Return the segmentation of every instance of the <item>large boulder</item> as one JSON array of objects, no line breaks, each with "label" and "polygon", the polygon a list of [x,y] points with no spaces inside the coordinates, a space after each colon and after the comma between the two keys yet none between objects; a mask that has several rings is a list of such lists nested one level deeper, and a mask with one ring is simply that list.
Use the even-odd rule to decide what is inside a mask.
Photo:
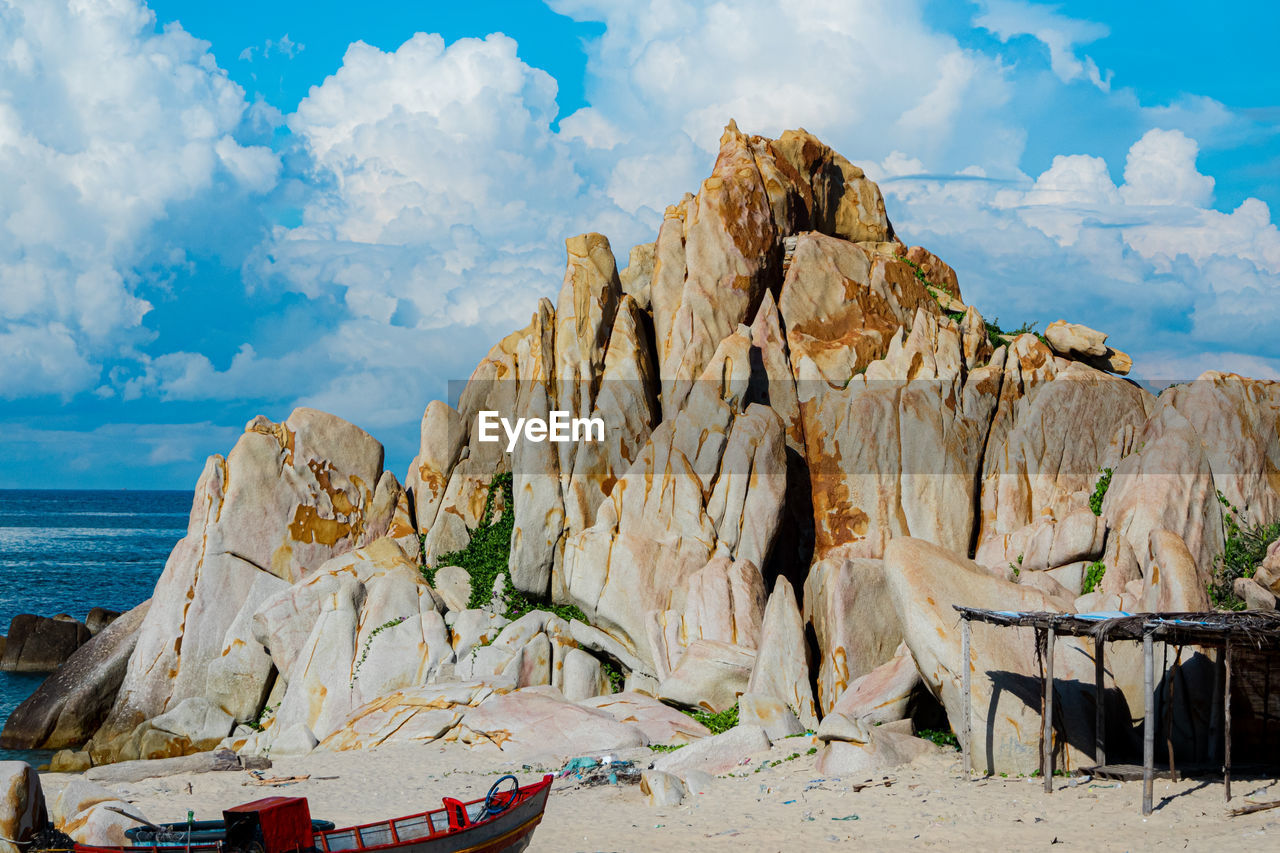
[{"label": "large boulder", "polygon": [[91,633],[84,624],[67,616],[53,617],[44,617],[31,614],[18,614],[11,621],[3,654],[0,658],[0,671],[15,672],[53,672],[79,648],[90,639]]},{"label": "large boulder", "polygon": [[892,659],[851,682],[832,706],[823,723],[833,715],[840,715],[874,724],[907,718],[913,696],[920,683],[920,676],[914,659],[904,642],[896,651]]},{"label": "large boulder", "polygon": [[658,693],[659,698],[677,705],[719,712],[732,707],[738,696],[745,691],[756,660],[755,651],[743,647],[711,640],[699,639],[690,644],[673,672],[660,682]]},{"label": "large boulder", "polygon": [[849,721],[839,737],[826,737],[826,742],[818,754],[815,767],[818,773],[826,776],[863,778],[910,762],[919,757],[937,751],[931,742],[902,733],[883,729],[862,721]]},{"label": "large boulder", "polygon": [[556,689],[548,687],[531,687],[493,696],[466,713],[462,721],[460,739],[473,744],[487,742],[507,753],[523,755],[573,755],[646,746],[649,740],[640,728],[618,721],[608,713],[568,702]]},{"label": "large boulder", "polygon": [[812,627],[819,654],[817,681],[818,703],[823,714],[828,713],[837,699],[853,681],[890,659],[902,638],[902,629],[888,593],[885,565],[881,559],[845,558],[843,549],[838,549],[812,567],[805,583],[805,619]]},{"label": "large boulder", "polygon": [[120,800],[119,794],[95,782],[80,778],[73,778],[54,799],[49,809],[49,816],[56,827],[65,831],[64,826],[78,814],[99,803]]},{"label": "large boulder", "polygon": [[[364,431],[332,415],[301,407],[279,424],[259,417],[251,421],[228,457],[211,456],[198,482],[187,533],[170,555],[155,591],[115,705],[92,743],[95,762],[114,758],[117,739],[127,737],[138,725],[195,696],[209,699],[243,722],[256,716],[264,700],[273,662],[265,649],[251,639],[251,616],[270,589],[284,588],[329,559],[379,539],[391,527],[395,502],[374,500],[382,473],[383,447]],[[227,670],[227,659],[235,660],[234,671]]]},{"label": "large boulder", "polygon": [[[885,555],[886,575],[891,600],[901,622],[904,639],[917,664],[925,686],[941,701],[954,730],[963,732],[961,633],[955,605],[1017,611],[1047,611],[1053,607],[1040,590],[999,579],[977,564],[928,542],[906,538],[891,541]],[[971,752],[978,770],[990,773],[1030,773],[1040,765],[1040,680],[1033,632],[973,623],[971,651]],[[1056,768],[1068,771],[1092,762],[1094,711],[1092,641],[1060,636],[1055,654],[1055,709],[1061,709],[1060,738],[1055,738]]]},{"label": "large boulder", "polygon": [[38,773],[30,764],[18,761],[0,761],[0,853],[22,853],[31,839],[48,821],[46,805]]},{"label": "large boulder", "polygon": [[141,816],[135,807],[119,799],[98,802],[89,806],[69,819],[59,828],[78,844],[91,846],[132,847],[132,842],[124,833],[139,825],[139,821],[126,816],[120,812]]},{"label": "large boulder", "polygon": [[123,679],[137,639],[137,632],[147,613],[150,602],[145,602],[108,625],[78,650],[11,713],[0,736],[0,749],[57,749],[82,744],[92,736],[110,709]]},{"label": "large boulder", "polygon": [[684,744],[710,735],[710,731],[701,723],[689,716],[650,696],[634,692],[624,692],[587,699],[579,704],[605,712],[619,722],[639,728],[651,744]]},{"label": "large boulder", "polygon": [[751,725],[739,725],[721,734],[704,738],[654,760],[653,769],[678,775],[691,771],[700,771],[716,775],[728,772],[749,761],[754,756],[768,751],[772,744],[763,727]]},{"label": "large boulder", "polygon": [[766,604],[756,660],[747,687],[747,692],[772,696],[787,704],[806,728],[815,729],[818,721],[810,676],[809,648],[804,635],[804,623],[790,582],[780,575]]}]

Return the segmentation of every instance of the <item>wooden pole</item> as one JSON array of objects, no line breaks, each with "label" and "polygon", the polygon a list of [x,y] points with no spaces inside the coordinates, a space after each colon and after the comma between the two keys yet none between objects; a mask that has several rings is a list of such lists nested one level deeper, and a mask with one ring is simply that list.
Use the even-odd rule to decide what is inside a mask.
[{"label": "wooden pole", "polygon": [[1156,726],[1155,717],[1153,636],[1147,632],[1143,638],[1144,666],[1144,693],[1145,709],[1143,729],[1143,802],[1142,811],[1143,815],[1150,815],[1152,811],[1153,791],[1154,736]]},{"label": "wooden pole", "polygon": [[1096,705],[1095,740],[1094,760],[1096,765],[1101,766],[1106,764],[1105,747],[1105,672],[1104,664],[1105,639],[1099,635],[1095,640],[1095,701]]},{"label": "wooden pole", "polygon": [[1224,651],[1224,677],[1223,700],[1224,738],[1224,772],[1225,796],[1228,803],[1231,798],[1231,742],[1232,738],[1231,727],[1232,720],[1231,709],[1231,682],[1232,678],[1231,657],[1231,636],[1227,634]]},{"label": "wooden pole", "polygon": [[963,705],[962,734],[963,762],[965,780],[970,780],[972,769],[971,738],[972,729],[971,724],[971,621],[966,618],[962,618],[962,683]]},{"label": "wooden pole", "polygon": [[1053,709],[1054,677],[1053,673],[1054,651],[1056,633],[1051,626],[1045,633],[1044,700],[1042,743],[1042,770],[1044,777],[1044,791],[1050,794],[1053,790]]}]

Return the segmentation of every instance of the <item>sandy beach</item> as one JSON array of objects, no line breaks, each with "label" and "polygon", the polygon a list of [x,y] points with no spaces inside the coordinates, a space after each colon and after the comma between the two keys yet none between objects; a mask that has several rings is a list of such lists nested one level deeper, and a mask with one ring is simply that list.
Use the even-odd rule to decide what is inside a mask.
[{"label": "sandy beach", "polygon": [[[1146,820],[1140,815],[1141,783],[1061,779],[1054,794],[1044,795],[1038,778],[994,778],[963,782],[958,753],[941,751],[920,759],[877,780],[825,778],[816,773],[806,738],[788,739],[735,774],[718,778],[675,808],[649,806],[638,785],[582,787],[573,776],[558,778],[530,851],[809,850],[855,843],[866,850],[928,849],[1039,850],[1060,844],[1062,850],[1212,850],[1228,845],[1247,850],[1265,849],[1267,836],[1280,830],[1280,810],[1230,818],[1217,781],[1156,781],[1156,811]],[[556,762],[524,762],[451,744],[384,748],[277,760],[265,778],[310,775],[308,780],[280,787],[254,786],[248,772],[185,774],[110,786],[152,821],[184,820],[190,808],[198,819],[215,817],[225,807],[272,794],[308,797],[313,814],[346,825],[438,807],[441,796],[481,797],[500,773],[512,772],[530,782]],[[1236,782],[1233,805],[1278,798],[1280,786],[1244,780]],[[73,776],[47,773],[43,780],[50,798]],[[621,757],[645,761],[647,749]],[[855,786],[869,781],[881,783],[854,791]]]}]

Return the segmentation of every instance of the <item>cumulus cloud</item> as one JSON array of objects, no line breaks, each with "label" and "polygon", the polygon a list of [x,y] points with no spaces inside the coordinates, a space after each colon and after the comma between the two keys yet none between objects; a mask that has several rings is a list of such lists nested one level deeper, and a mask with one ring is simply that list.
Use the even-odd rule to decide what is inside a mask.
[{"label": "cumulus cloud", "polygon": [[1054,8],[1020,0],[982,0],[980,13],[974,17],[974,25],[988,30],[1004,41],[1020,36],[1030,36],[1045,45],[1049,52],[1051,69],[1066,84],[1083,78],[1103,91],[1109,90],[1112,77],[1111,71],[1104,76],[1092,58],[1078,55],[1077,47],[1094,42],[1107,36],[1110,30],[1104,25],[1063,15]]},{"label": "cumulus cloud", "polygon": [[[1014,185],[910,176],[884,184],[896,225],[912,239],[927,242],[961,270],[964,293],[981,309],[992,304],[1012,307],[1044,323],[1064,316],[1110,331],[1117,346],[1135,351],[1139,375],[1165,379],[1191,377],[1210,367],[1270,377],[1280,366],[1280,348],[1265,332],[1280,321],[1280,236],[1265,203],[1250,198],[1229,214],[1209,208],[1214,180],[1198,171],[1196,142],[1179,132],[1153,129],[1134,142],[1127,152],[1121,184],[1113,182],[1111,166],[1102,158],[1084,155],[1059,155],[1043,173]],[[1246,340],[1259,351],[1245,356],[1237,348]]]},{"label": "cumulus cloud", "polygon": [[41,0],[11,0],[0,14],[0,118],[0,349],[7,367],[0,375],[0,398],[51,393],[69,395],[95,386],[102,361],[148,339],[142,320],[152,307],[135,266],[150,251],[162,249],[153,230],[174,205],[188,203],[208,192],[264,191],[274,184],[280,165],[267,148],[241,145],[233,136],[245,110],[244,94],[214,63],[206,45],[173,24],[156,33],[153,14],[137,2],[71,4]]},{"label": "cumulus cloud", "polygon": [[299,227],[280,230],[248,270],[253,279],[317,296],[323,293],[344,301],[352,315],[391,324],[397,316],[425,329],[455,323],[470,324],[496,313],[511,321],[529,310],[531,302],[510,297],[545,292],[555,283],[563,257],[558,245],[577,222],[589,219],[590,205],[566,144],[549,127],[556,116],[556,84],[550,76],[521,62],[513,40],[500,35],[458,41],[446,47],[440,36],[418,34],[391,53],[359,42],[350,47],[338,72],[313,89],[287,124],[308,155],[314,183],[321,188],[307,199]]},{"label": "cumulus cloud", "polygon": [[[954,37],[927,25],[917,2],[822,0],[750,0],[733,4],[668,0],[640,6],[591,0],[548,0],[554,10],[577,19],[602,22],[607,29],[589,48],[587,95],[592,105],[574,114],[575,123],[620,129],[608,138],[614,158],[607,181],[609,198],[626,211],[657,213],[695,185],[710,167],[722,128],[731,117],[747,132],[775,135],[800,125],[826,140],[839,141],[843,153],[860,162],[882,160],[896,149],[930,161],[937,168],[959,169],[976,163],[994,172],[1011,173],[1022,151],[1021,129],[1001,112],[1011,92],[1007,71],[1000,59],[962,48]],[[979,125],[986,129],[982,136],[968,132]]]}]

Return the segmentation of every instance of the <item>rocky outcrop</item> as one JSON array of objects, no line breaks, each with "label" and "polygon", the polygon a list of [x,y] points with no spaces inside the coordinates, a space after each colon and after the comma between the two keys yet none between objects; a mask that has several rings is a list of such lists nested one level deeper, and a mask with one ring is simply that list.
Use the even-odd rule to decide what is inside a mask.
[{"label": "rocky outcrop", "polygon": [[0,736],[0,749],[57,749],[82,744],[92,736],[111,708],[124,676],[137,639],[138,630],[147,614],[150,602],[145,602],[112,622],[80,648],[11,713]]},{"label": "rocky outcrop", "polygon": [[[782,421],[769,409],[752,403],[739,415],[706,384],[697,386],[696,400],[653,432],[632,466],[600,506],[593,526],[567,541],[565,557],[566,589],[569,599],[586,613],[592,623],[612,635],[662,679],[676,667],[685,647],[700,636],[691,619],[723,638],[728,631],[738,643],[747,637],[749,623],[759,624],[762,587],[750,569],[765,564],[779,522],[786,477]],[[744,566],[719,588],[733,600],[727,623],[700,619],[698,612],[714,615],[700,604],[689,583],[698,587],[712,558],[726,557]],[[744,594],[734,596],[734,583]]]},{"label": "rocky outcrop", "polygon": [[[655,241],[637,246],[621,273],[607,238],[594,232],[568,238],[561,290],[482,358],[453,406],[429,403],[404,489],[382,466],[382,447],[353,425],[301,408],[280,425],[256,418],[228,457],[211,459],[199,483],[187,534],[168,561],[109,716],[88,747],[95,761],[223,746],[276,755],[447,739],[513,754],[689,741],[671,763],[728,768],[798,727],[820,732],[825,773],[871,773],[929,752],[911,728],[941,705],[956,727],[962,667],[974,674],[974,754],[989,772],[1026,772],[1036,765],[1037,670],[1032,643],[976,628],[973,659],[962,663],[954,605],[1067,611],[1207,608],[1206,584],[1224,547],[1223,512],[1242,522],[1280,519],[1280,385],[1215,372],[1155,395],[1120,377],[1130,362],[1093,329],[1058,321],[1044,335],[1003,335],[963,298],[957,272],[928,250],[898,239],[878,188],[854,165],[802,130],[766,140],[729,124],[709,178],[666,211]],[[1076,766],[1078,744],[1092,745],[1091,645],[1064,641],[1059,661],[1060,767]],[[603,441],[482,441],[480,411],[515,420],[557,412],[603,421]],[[64,685],[69,711],[44,698],[26,723],[28,740],[96,722],[102,708]],[[675,707],[723,711],[737,703],[744,726],[714,738]],[[1273,553],[1240,593],[1262,607],[1280,590],[1280,558]],[[1142,704],[1132,658],[1116,652],[1112,677],[1128,704]],[[493,534],[512,528],[507,552]],[[91,676],[109,685],[106,661]]]},{"label": "rocky outcrop", "polygon": [[[962,730],[962,667],[968,665],[972,671],[971,732],[970,752],[980,772],[1031,772],[1039,766],[1040,683],[1034,641],[1011,642],[1006,629],[975,622],[969,661],[962,661],[959,619],[953,605],[1009,610],[1042,611],[1053,609],[1040,591],[997,578],[980,566],[929,542],[905,538],[892,541],[885,555],[886,575],[890,598],[901,622],[904,640],[918,666],[923,683],[943,705],[957,732]],[[1092,642],[1061,636],[1055,656],[1055,708],[1062,708],[1064,739],[1055,743],[1056,766],[1066,771],[1090,762],[1093,742]]]},{"label": "rocky outcrop", "polygon": [[1058,320],[1046,327],[1044,337],[1054,352],[1069,358],[1080,360],[1098,369],[1124,375],[1132,369],[1132,360],[1130,356],[1106,345],[1107,335],[1083,325]]},{"label": "rocky outcrop", "polygon": [[19,614],[11,620],[3,653],[0,657],[0,671],[15,672],[53,672],[90,638],[91,634],[86,625],[68,616],[44,617],[31,614]]},{"label": "rocky outcrop", "polygon": [[395,506],[385,506],[383,518],[374,515],[375,492],[382,474],[383,448],[362,430],[334,416],[309,409],[298,409],[280,424],[256,417],[226,459],[211,456],[197,486],[187,533],[169,557],[141,626],[128,670],[112,710],[93,742],[94,760],[109,759],[120,751],[116,740],[129,737],[138,725],[193,697],[208,699],[241,721],[256,717],[269,686],[272,658],[252,639],[251,616],[263,599],[297,581],[329,559],[375,540],[388,532]]},{"label": "rocky outcrop", "polygon": [[793,353],[816,530],[815,552],[819,557],[839,546],[847,557],[880,557],[889,538],[904,536],[924,538],[963,553],[971,540],[975,485],[991,414],[996,404],[1004,352],[999,350],[989,365],[967,370],[962,329],[953,322],[917,307],[909,334],[901,327],[889,342],[884,357],[869,363],[863,373],[850,373],[837,381],[826,376],[812,357]]}]

